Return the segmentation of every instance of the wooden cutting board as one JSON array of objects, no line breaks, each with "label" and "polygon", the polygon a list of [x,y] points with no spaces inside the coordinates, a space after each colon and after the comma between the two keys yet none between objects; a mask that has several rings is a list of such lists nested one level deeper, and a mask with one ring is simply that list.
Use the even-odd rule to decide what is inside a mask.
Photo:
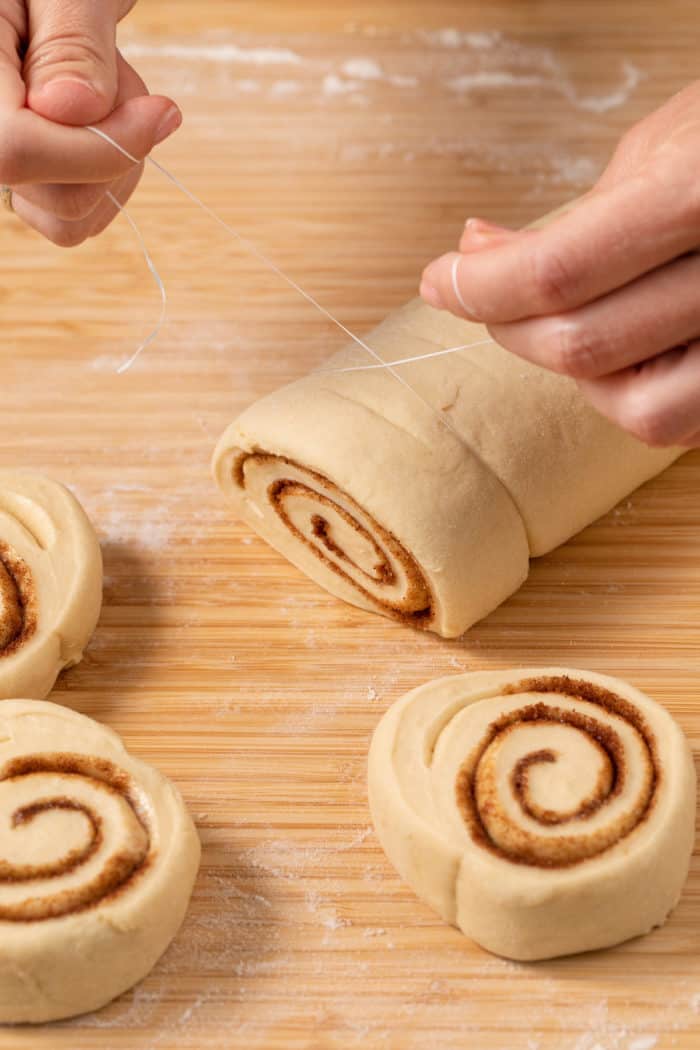
[{"label": "wooden cutting board", "polygon": [[[516,965],[493,958],[438,921],[393,874],[371,829],[364,786],[367,745],[380,714],[403,692],[431,677],[469,669],[549,663],[595,669],[627,678],[667,705],[700,748],[700,457],[692,454],[562,549],[534,564],[527,585],[461,641],[445,642],[348,608],[323,593],[230,518],[208,476],[209,457],[219,432],[249,401],[316,365],[342,343],[338,333],[231,241],[155,172],[148,172],[131,208],[168,286],[168,322],[159,339],[126,376],[114,372],[158,318],[158,299],[128,226],[121,219],[104,236],[70,253],[54,248],[1,213],[2,414],[0,463],[48,470],[74,487],[100,531],[106,566],[104,614],[85,661],[61,679],[52,698],[114,726],[131,748],[176,780],[197,819],[205,849],[190,915],[175,943],[147,981],[102,1012],[60,1025],[0,1031],[0,1047],[130,1050],[344,1048],[519,1050],[660,1050],[700,1046],[700,870],[696,859],[683,900],[664,929],[613,951],[538,965]],[[622,130],[696,75],[700,12],[693,0],[596,2],[265,2],[143,0],[123,28],[122,46],[154,91],[172,94],[184,107],[185,126],[158,158],[359,332],[413,294],[423,262],[454,243],[468,214],[521,224],[582,191],[596,176]]]}]

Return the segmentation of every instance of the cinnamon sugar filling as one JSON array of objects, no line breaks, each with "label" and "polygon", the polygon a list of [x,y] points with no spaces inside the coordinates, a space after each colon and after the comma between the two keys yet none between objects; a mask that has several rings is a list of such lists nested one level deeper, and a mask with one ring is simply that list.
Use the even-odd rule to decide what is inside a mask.
[{"label": "cinnamon sugar filling", "polygon": [[26,564],[6,542],[0,540],[0,659],[16,652],[35,632],[37,624],[37,594],[31,571]]},{"label": "cinnamon sugar filling", "polygon": [[[496,719],[489,727],[487,733],[460,769],[455,786],[457,805],[475,843],[512,862],[547,868],[567,868],[605,852],[635,830],[648,816],[653,806],[661,776],[653,734],[639,710],[629,701],[597,685],[560,676],[527,679],[503,689],[503,696],[522,693],[557,694],[590,704],[590,712],[573,711],[544,701],[527,704]],[[506,738],[524,724],[565,725],[583,734],[600,756],[599,772],[589,794],[573,809],[562,811],[542,806],[533,799],[530,788],[530,771],[537,766],[561,760],[551,748],[538,748],[518,759],[510,775],[509,787],[521,813],[544,828],[560,827],[561,835],[539,835],[526,826],[516,825],[500,799],[494,757]],[[597,708],[619,717],[633,729],[643,764],[640,788],[627,810],[584,834],[573,832],[619,797],[628,780],[629,770],[624,744],[616,730],[596,717]]]},{"label": "cinnamon sugar filling", "polygon": [[[233,466],[233,478],[239,487],[246,488],[248,470],[255,465],[275,465],[281,473],[266,489],[270,506],[286,529],[326,567],[336,574],[384,614],[417,626],[428,626],[434,615],[431,591],[417,562],[394,535],[377,522],[328,478],[285,457],[259,451],[240,455]],[[363,548],[372,552],[370,565],[362,566],[347,548],[334,525],[334,519],[356,537]],[[308,534],[293,521],[289,512],[289,500],[295,497],[307,500],[313,508],[308,517]],[[399,566],[405,583],[401,596],[383,595],[381,590],[398,585],[399,575],[393,565]],[[301,472],[308,481],[283,476],[285,465]]]},{"label": "cinnamon sugar filling", "polygon": [[[105,759],[76,754],[59,753],[27,756],[11,760],[2,771],[0,784],[49,773],[58,775],[62,782],[62,792],[17,808],[11,815],[11,828],[21,828],[54,811],[70,811],[80,813],[87,823],[87,837],[83,844],[46,863],[16,864],[6,858],[0,860],[0,885],[28,883],[27,897],[16,902],[0,903],[0,921],[18,922],[34,922],[57,918],[81,912],[125,891],[149,864],[150,835],[145,814],[126,773]],[[117,795],[128,805],[137,833],[129,846],[111,853],[97,872],[81,884],[50,892],[51,881],[75,873],[93,857],[104,844],[103,821],[98,808],[71,795],[76,778],[93,783],[99,792],[107,792]],[[37,779],[37,794],[41,790]]]}]

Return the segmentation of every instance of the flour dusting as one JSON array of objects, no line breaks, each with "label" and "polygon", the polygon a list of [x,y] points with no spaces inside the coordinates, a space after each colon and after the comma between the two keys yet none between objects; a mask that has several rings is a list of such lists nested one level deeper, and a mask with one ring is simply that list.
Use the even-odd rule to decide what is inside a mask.
[{"label": "flour dusting", "polygon": [[385,75],[383,70],[379,63],[370,58],[355,58],[345,62],[342,67],[342,71],[347,77],[365,80],[379,80],[383,79]]},{"label": "flour dusting", "polygon": [[465,47],[477,50],[490,49],[503,39],[502,34],[496,31],[488,32],[464,32],[455,28],[447,27],[440,29],[421,32],[420,35],[424,40],[433,45],[454,50]]},{"label": "flour dusting", "polygon": [[581,96],[569,79],[549,55],[544,64],[551,68],[550,76],[543,73],[524,73],[502,70],[479,70],[458,75],[445,81],[446,86],[453,92],[464,94],[479,90],[537,88],[551,90],[562,96],[576,108],[583,111],[602,114],[625,104],[643,78],[643,72],[628,62],[623,63],[623,78],[619,86],[609,93],[602,95]]},{"label": "flour dusting", "polygon": [[328,74],[323,78],[322,87],[323,94],[327,97],[333,97],[351,94],[355,93],[361,85],[356,81],[344,79],[335,74]]},{"label": "flour dusting", "polygon": [[[306,53],[301,36],[295,49],[280,46],[275,38],[244,47],[234,35],[229,39],[203,39],[191,41],[130,38],[122,47],[129,60],[152,59],[172,68],[175,92],[184,83],[181,63],[202,67],[202,75],[210,75],[210,67],[218,67],[223,76],[239,66],[255,67],[261,73],[284,65],[296,67],[299,78],[260,85],[250,78],[222,80],[218,85],[251,95],[266,87],[267,98],[280,100],[303,94],[311,101],[336,100],[361,105],[387,85],[418,94],[441,88],[458,97],[467,97],[476,92],[498,92],[527,89],[562,97],[576,110],[598,116],[625,105],[643,78],[643,72],[627,60],[622,60],[620,81],[608,92],[581,94],[554,50],[521,42],[498,31],[469,32],[450,27],[404,34],[397,39],[399,68],[388,70],[384,61],[371,52],[386,35],[362,26],[361,33],[366,39],[367,52],[349,57],[342,55]],[[190,79],[186,90],[193,91]]]},{"label": "flour dusting", "polygon": [[243,48],[233,43],[219,44],[186,44],[173,42],[165,43],[153,42],[143,43],[132,41],[125,44],[122,50],[126,57],[130,59],[150,58],[175,59],[181,61],[215,63],[227,65],[235,63],[243,63],[264,66],[286,64],[299,65],[302,60],[300,55],[288,49],[271,47]]}]

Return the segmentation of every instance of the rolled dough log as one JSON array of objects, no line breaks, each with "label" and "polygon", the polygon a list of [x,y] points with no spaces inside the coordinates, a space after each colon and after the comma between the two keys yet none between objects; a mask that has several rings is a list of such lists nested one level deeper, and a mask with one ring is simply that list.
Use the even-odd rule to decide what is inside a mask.
[{"label": "rolled dough log", "polygon": [[91,525],[78,502],[65,487],[37,473],[0,470],[0,698],[19,696],[42,698],[48,695],[61,669],[79,662],[98,620],[102,598],[102,564],[99,544]]},{"label": "rolled dough log", "polygon": [[198,868],[200,848],[196,831],[177,790],[158,772],[128,754],[116,734],[88,718],[46,701],[4,700],[0,706],[0,1022],[42,1022],[66,1017],[100,1007],[145,976],[171,941],[182,922]]},{"label": "rolled dough log", "polygon": [[390,860],[419,896],[447,920],[490,951],[515,960],[536,960],[613,945],[662,924],[678,899],[687,874],[694,840],[695,775],[691,752],[682,731],[665,709],[631,686],[608,676],[567,669],[548,668],[466,674],[433,681],[410,692],[391,707],[376,728],[369,755],[369,797],[376,832]]},{"label": "rolled dough log", "polygon": [[[353,604],[448,636],[457,636],[504,601],[526,579],[530,557],[540,556],[568,539],[678,457],[680,449],[652,450],[601,418],[584,402],[574,382],[523,362],[495,344],[398,367],[414,394],[386,370],[337,374],[312,373],[253,404],[224,433],[213,456],[216,480],[238,515],[287,558],[332,593]],[[486,330],[414,301],[388,317],[366,340],[387,362],[486,339]],[[330,368],[372,363],[362,350],[351,347],[330,360]],[[440,409],[451,423],[451,430],[429,406]]]}]

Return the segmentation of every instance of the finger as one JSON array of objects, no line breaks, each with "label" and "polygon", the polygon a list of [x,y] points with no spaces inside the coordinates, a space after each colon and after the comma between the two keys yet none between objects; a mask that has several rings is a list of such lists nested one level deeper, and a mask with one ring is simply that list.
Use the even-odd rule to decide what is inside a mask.
[{"label": "finger", "polygon": [[490,332],[498,343],[517,355],[545,368],[580,379],[591,379],[610,374],[655,357],[671,347],[685,343],[700,333],[700,304],[697,293],[700,282],[700,255],[694,254],[668,264],[612,293],[578,309],[561,315],[490,326]]},{"label": "finger", "polygon": [[24,105],[25,97],[25,86],[21,76],[21,61],[19,55],[19,50],[21,38],[20,33],[24,29],[20,19],[12,20],[0,17],[0,110],[14,111]]},{"label": "finger", "polygon": [[[51,171],[54,181],[64,183],[107,182],[126,174],[134,163],[88,129],[70,128],[48,121],[26,108],[0,123],[0,182],[13,186],[46,181],[46,172]],[[120,106],[107,118],[96,126],[139,160],[143,159],[153,147],[179,127],[182,118],[179,110],[171,100],[158,96],[135,98]]]},{"label": "finger", "polygon": [[101,198],[97,205],[87,217],[67,221],[30,203],[23,196],[13,195],[13,208],[18,217],[27,225],[58,246],[67,248],[77,246],[106,228],[118,213],[119,209],[110,201],[106,194],[110,192],[120,203],[125,204],[136,188],[142,174],[143,164],[135,167],[126,175],[107,187],[101,186]]},{"label": "finger", "polygon": [[94,183],[92,184],[27,184],[13,190],[13,207],[16,213],[20,214],[20,201],[24,201],[35,209],[62,221],[78,221],[88,218],[104,199],[107,183]]},{"label": "finger", "polygon": [[688,449],[692,449],[700,447],[700,430],[694,434],[683,440],[681,444],[684,448]]},{"label": "finger", "polygon": [[[482,253],[486,250],[508,243],[519,237],[527,236],[528,231],[512,231],[477,218],[467,220],[460,242],[458,258],[461,262],[461,255],[469,253]],[[420,284],[419,293],[426,303],[438,309],[447,309],[442,293],[428,281],[424,275]],[[467,304],[462,301],[461,294],[455,286],[457,275],[456,260],[451,271],[452,290],[460,306],[468,315]]]},{"label": "finger", "polygon": [[447,308],[460,316],[495,324],[570,310],[626,284],[642,274],[694,248],[700,236],[700,210],[696,204],[696,193],[685,172],[662,179],[646,173],[591,195],[543,229],[532,232],[527,238],[516,238],[485,253],[461,255],[451,253],[431,263],[423,274],[425,284],[435,289]]},{"label": "finger", "polygon": [[24,62],[24,77],[27,88],[27,104],[35,112],[51,120],[67,124],[82,125],[99,121],[106,117],[114,107],[117,91],[116,34],[117,0],[29,0],[29,40]]},{"label": "finger", "polygon": [[630,368],[614,375],[591,381],[586,380],[579,383],[580,389],[596,410],[648,445],[662,447],[687,444],[700,430],[700,340],[685,347],[673,349],[638,368]]},{"label": "finger", "polygon": [[[46,184],[26,184],[14,192],[15,204],[20,197],[41,211],[54,215],[58,219],[69,222],[87,219],[104,200],[106,189],[102,183],[64,185],[53,183]],[[132,98],[148,94],[148,89],[138,73],[118,53],[118,71],[119,81],[116,104],[118,105]]]}]

